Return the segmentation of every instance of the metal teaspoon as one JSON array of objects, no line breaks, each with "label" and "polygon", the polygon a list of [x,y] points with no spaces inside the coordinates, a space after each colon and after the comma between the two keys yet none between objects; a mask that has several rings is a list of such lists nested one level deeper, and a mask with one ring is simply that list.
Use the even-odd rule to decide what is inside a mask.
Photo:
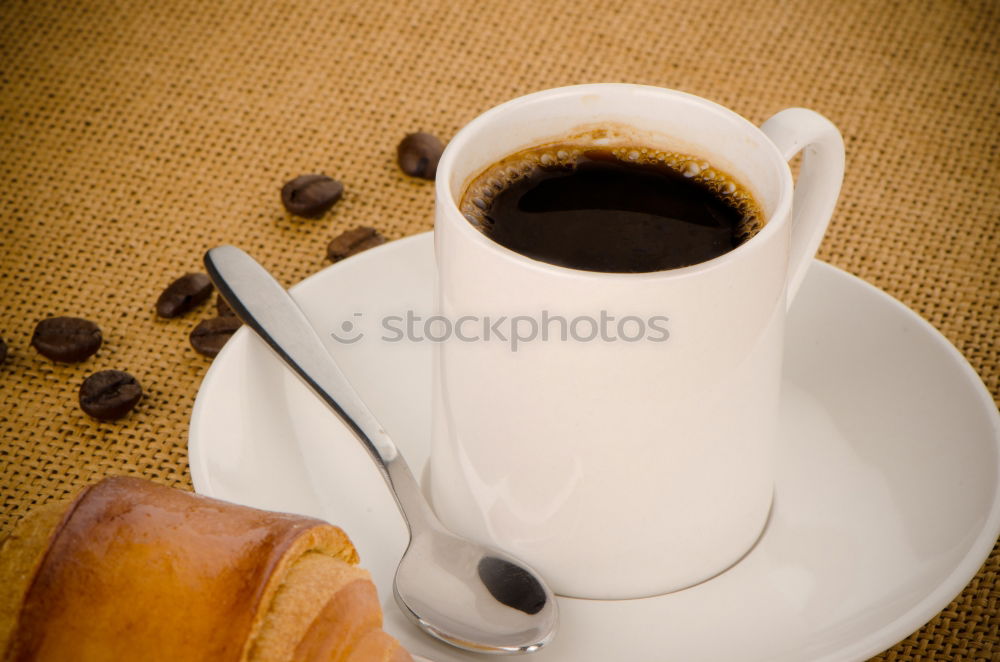
[{"label": "metal teaspoon", "polygon": [[228,244],[207,251],[204,260],[209,276],[237,316],[274,350],[277,355],[349,427],[371,455],[392,492],[410,532],[410,542],[398,566],[394,581],[394,593],[397,604],[416,625],[439,640],[466,650],[489,653],[522,653],[536,651],[552,639],[558,622],[557,606],[552,592],[532,569],[505,552],[458,537],[445,529],[431,509],[397,447],[350,384],[297,304],[271,275],[247,253]]}]

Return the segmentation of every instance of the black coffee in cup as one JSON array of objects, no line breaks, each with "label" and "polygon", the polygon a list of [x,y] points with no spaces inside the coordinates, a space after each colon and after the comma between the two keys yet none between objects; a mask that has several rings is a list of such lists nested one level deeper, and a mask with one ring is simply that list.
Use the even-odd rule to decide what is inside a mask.
[{"label": "black coffee in cup", "polygon": [[553,144],[520,151],[487,168],[469,184],[460,202],[460,209],[471,223],[497,243],[533,259],[575,269],[604,272],[651,272],[702,263],[731,251],[757,233],[765,221],[754,196],[730,176],[700,158],[638,146],[597,147],[568,144]]}]

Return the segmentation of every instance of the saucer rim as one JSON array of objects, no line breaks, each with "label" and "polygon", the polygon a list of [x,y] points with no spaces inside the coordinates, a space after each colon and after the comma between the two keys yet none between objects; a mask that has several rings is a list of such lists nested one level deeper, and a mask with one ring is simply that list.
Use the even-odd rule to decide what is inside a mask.
[{"label": "saucer rim", "polygon": [[[835,662],[842,654],[852,655],[855,649],[857,658],[864,659],[877,655],[902,641],[928,623],[962,593],[990,556],[1000,536],[1000,480],[994,482],[991,506],[977,537],[969,546],[967,553],[937,587],[891,623],[875,631],[852,646],[843,647],[836,653],[819,658],[814,662]],[[1000,460],[1000,412],[982,379],[966,358],[942,332],[916,312],[888,293],[855,275],[824,261],[814,258],[810,271],[817,266],[851,282],[853,286],[875,295],[882,305],[889,305],[925,331],[930,339],[950,357],[974,391],[981,406],[992,425],[995,452]],[[874,643],[875,639],[892,639],[888,646]],[[1000,461],[996,467],[1000,474]]]}]

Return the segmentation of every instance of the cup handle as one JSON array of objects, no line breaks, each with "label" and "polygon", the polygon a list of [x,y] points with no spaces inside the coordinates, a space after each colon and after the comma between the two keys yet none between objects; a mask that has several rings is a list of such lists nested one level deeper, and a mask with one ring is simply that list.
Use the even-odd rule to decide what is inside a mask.
[{"label": "cup handle", "polygon": [[800,171],[793,193],[791,242],[789,258],[786,306],[790,307],[827,228],[839,194],[843,178],[845,159],[844,143],[839,131],[828,119],[813,111],[803,108],[790,108],[779,112],[763,123],[760,128],[776,146],[785,159],[789,160],[801,151],[803,155]]}]

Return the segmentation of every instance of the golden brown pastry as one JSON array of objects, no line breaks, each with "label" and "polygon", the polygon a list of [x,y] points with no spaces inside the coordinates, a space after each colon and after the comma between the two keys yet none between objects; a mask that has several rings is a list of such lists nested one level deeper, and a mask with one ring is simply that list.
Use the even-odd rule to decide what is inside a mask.
[{"label": "golden brown pastry", "polygon": [[318,520],[242,507],[133,478],[115,477],[87,488],[67,506],[42,508],[27,518],[0,546],[0,652],[4,661],[129,660],[268,662],[300,661],[407,662],[412,658],[383,630],[379,603],[368,573],[357,566],[357,552],[342,530]]}]

